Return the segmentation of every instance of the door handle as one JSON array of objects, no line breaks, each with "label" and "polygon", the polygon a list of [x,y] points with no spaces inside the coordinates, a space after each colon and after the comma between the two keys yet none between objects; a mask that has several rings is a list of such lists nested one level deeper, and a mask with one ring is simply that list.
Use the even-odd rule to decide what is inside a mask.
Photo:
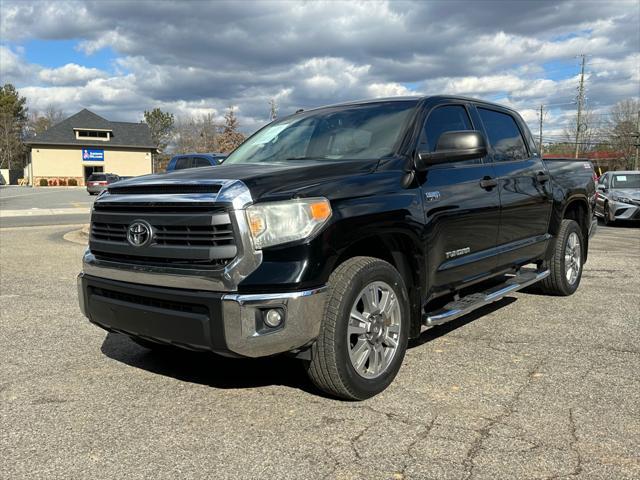
[{"label": "door handle", "polygon": [[539,172],[536,174],[536,178],[538,182],[543,183],[549,180],[550,179],[549,175],[543,172]]},{"label": "door handle", "polygon": [[485,189],[490,190],[498,185],[498,184],[497,180],[492,178],[488,176],[485,176],[480,182],[480,184],[481,188]]}]

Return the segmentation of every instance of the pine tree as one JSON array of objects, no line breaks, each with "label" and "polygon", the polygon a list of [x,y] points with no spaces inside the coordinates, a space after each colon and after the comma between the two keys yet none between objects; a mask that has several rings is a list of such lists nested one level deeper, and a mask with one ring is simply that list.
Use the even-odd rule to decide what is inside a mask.
[{"label": "pine tree", "polygon": [[27,120],[26,98],[19,95],[19,93],[12,84],[5,84],[0,90],[0,168],[7,168],[11,170],[18,170],[22,168],[25,155],[25,148],[23,142],[23,135]]},{"label": "pine tree", "polygon": [[154,108],[153,110],[144,112],[144,121],[150,128],[152,138],[159,152],[162,153],[170,141],[174,128],[174,117],[172,113],[164,112],[158,108]]},{"label": "pine tree", "polygon": [[243,134],[238,131],[239,127],[239,123],[236,116],[233,107],[229,106],[224,116],[225,122],[221,128],[221,132],[218,138],[218,145],[221,152],[229,153],[239,146],[244,141],[245,137]]}]

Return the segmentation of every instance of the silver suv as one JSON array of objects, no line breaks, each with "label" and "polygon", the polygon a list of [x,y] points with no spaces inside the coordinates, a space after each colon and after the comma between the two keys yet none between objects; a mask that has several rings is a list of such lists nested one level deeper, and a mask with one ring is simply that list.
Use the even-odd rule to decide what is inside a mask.
[{"label": "silver suv", "polygon": [[617,220],[631,220],[640,221],[640,171],[609,171],[601,176],[597,185],[595,215],[604,219],[605,224],[609,224]]}]

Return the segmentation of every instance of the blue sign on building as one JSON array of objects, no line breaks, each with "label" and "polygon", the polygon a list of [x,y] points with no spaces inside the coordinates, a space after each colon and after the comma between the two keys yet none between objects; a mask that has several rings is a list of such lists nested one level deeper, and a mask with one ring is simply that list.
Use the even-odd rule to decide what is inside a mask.
[{"label": "blue sign on building", "polygon": [[82,148],[82,157],[83,161],[104,161],[104,149],[98,149]]}]

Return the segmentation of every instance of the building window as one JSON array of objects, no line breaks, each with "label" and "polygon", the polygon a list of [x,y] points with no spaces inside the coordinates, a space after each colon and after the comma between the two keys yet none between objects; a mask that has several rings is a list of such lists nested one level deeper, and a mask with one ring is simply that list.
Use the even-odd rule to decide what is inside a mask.
[{"label": "building window", "polygon": [[97,140],[108,141],[111,136],[111,132],[107,131],[87,130],[76,130],[76,139],[93,139]]}]

